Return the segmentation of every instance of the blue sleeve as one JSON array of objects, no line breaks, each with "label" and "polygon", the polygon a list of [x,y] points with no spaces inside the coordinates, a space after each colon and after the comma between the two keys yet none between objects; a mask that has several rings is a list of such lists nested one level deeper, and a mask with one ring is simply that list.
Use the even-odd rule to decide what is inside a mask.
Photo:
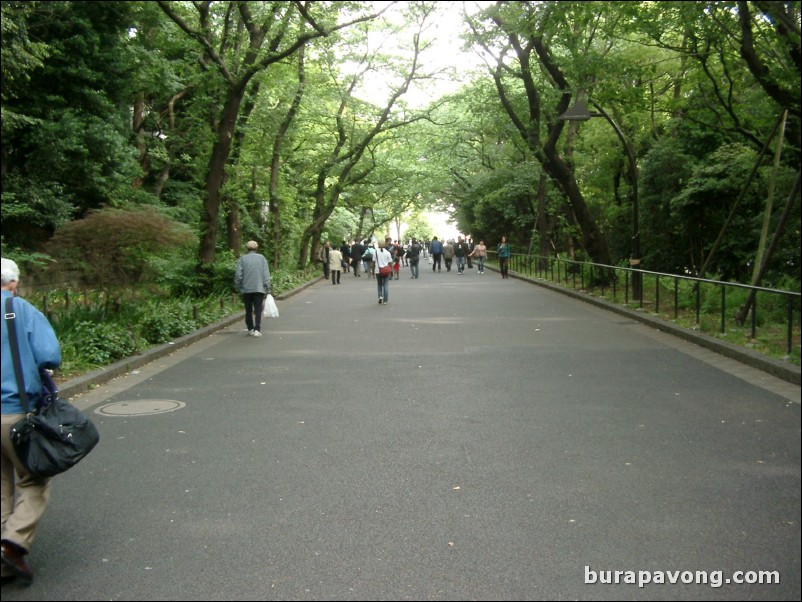
[{"label": "blue sleeve", "polygon": [[[55,368],[61,364],[61,348],[54,331],[47,319],[39,310],[23,299],[15,298],[14,303],[15,322],[22,370],[26,390],[32,403],[38,402],[42,386],[39,372],[40,368]],[[11,358],[10,345],[6,320],[2,322],[2,414],[16,414],[22,412],[18,387]]]}]

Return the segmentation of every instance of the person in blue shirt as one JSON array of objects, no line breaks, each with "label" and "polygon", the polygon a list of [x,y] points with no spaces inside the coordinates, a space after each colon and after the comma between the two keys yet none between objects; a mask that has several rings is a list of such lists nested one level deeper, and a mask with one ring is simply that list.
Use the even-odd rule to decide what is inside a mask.
[{"label": "person in blue shirt", "polygon": [[[24,416],[12,358],[7,321],[5,317],[2,321],[2,431],[0,435],[2,465],[1,469],[2,489],[2,536],[0,540],[0,555],[3,578],[14,577],[27,584],[33,581],[33,573],[26,559],[34,540],[37,527],[49,501],[49,479],[32,477],[16,456],[11,439],[10,428]],[[40,402],[42,385],[40,370],[59,367],[61,361],[61,348],[53,329],[45,316],[30,303],[16,296],[20,270],[14,261],[2,257],[1,280],[3,314],[13,313],[24,383],[31,409]],[[12,299],[11,313],[6,310],[6,299]]]},{"label": "person in blue shirt", "polygon": [[443,244],[435,236],[430,244],[429,251],[431,255],[433,260],[432,267],[432,271],[436,271],[441,272],[442,266],[443,248]]}]

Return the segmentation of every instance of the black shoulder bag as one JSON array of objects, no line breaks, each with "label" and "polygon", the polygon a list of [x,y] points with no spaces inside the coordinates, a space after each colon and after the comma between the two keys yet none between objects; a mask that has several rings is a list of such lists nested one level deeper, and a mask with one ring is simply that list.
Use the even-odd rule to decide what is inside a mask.
[{"label": "black shoulder bag", "polygon": [[30,409],[22,371],[12,298],[7,298],[5,308],[5,318],[8,328],[10,349],[21,402],[25,416],[11,427],[11,438],[16,453],[20,461],[32,475],[42,478],[50,477],[65,471],[75,465],[95,447],[99,440],[99,433],[89,417],[67,401],[60,399],[57,390],[48,375],[44,376],[45,390],[49,388],[38,408]]}]

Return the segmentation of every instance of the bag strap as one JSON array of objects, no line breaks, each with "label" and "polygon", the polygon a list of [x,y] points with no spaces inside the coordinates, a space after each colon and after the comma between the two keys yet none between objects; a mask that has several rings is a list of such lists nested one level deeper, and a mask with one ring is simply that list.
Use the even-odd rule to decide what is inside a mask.
[{"label": "bag strap", "polygon": [[21,364],[15,321],[16,317],[13,306],[13,296],[6,299],[4,320],[5,318],[8,329],[10,348],[13,364],[15,374],[19,391],[20,401],[25,414],[29,413],[28,395],[25,387]]}]

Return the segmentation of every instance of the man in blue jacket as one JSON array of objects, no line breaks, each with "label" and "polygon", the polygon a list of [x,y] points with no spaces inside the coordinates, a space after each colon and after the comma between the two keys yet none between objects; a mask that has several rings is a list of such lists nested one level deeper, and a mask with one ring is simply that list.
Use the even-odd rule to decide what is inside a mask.
[{"label": "man in blue jacket", "polygon": [[[14,261],[2,257],[1,276],[2,302],[4,318],[2,322],[2,429],[0,433],[2,494],[2,536],[0,540],[0,554],[3,577],[16,577],[26,584],[32,583],[33,573],[26,559],[34,540],[37,527],[49,501],[49,479],[32,477],[17,458],[11,439],[10,428],[24,416],[12,358],[7,321],[10,313],[14,318],[23,380],[31,410],[40,402],[42,385],[39,369],[58,367],[61,362],[61,348],[52,327],[45,316],[28,302],[16,296],[20,270]],[[7,299],[12,299],[11,310],[6,309]]]},{"label": "man in blue jacket", "polygon": [[432,270],[435,271],[435,269],[439,272],[441,272],[442,266],[443,246],[436,236],[434,237],[429,247],[429,251],[432,256],[433,260],[432,266]]}]

